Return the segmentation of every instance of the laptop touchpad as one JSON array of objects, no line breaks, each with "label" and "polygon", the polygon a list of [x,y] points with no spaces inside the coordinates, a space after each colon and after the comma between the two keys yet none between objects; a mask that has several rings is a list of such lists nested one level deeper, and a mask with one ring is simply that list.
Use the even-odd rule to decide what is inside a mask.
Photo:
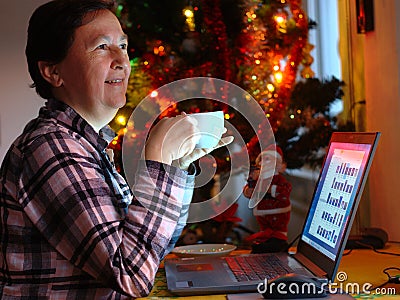
[{"label": "laptop touchpad", "polygon": [[186,288],[193,287],[193,282],[191,281],[177,281],[176,283],[176,287],[179,288]]},{"label": "laptop touchpad", "polygon": [[213,270],[213,268],[212,264],[206,263],[195,263],[193,264],[180,264],[176,266],[178,272],[192,272],[205,271],[209,271]]}]

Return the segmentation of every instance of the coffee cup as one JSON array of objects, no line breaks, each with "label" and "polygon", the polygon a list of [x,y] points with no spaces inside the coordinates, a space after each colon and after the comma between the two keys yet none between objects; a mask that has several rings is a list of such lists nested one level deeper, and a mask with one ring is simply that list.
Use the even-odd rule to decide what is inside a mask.
[{"label": "coffee cup", "polygon": [[216,146],[220,140],[224,131],[224,115],[223,111],[217,111],[213,112],[209,112],[195,113],[189,115],[197,120],[197,126],[199,130],[199,139],[195,147],[198,148],[212,148]]}]

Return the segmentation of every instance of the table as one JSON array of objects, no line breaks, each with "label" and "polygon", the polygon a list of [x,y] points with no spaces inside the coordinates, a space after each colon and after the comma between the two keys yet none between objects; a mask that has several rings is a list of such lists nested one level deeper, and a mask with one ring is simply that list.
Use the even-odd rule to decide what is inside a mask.
[{"label": "table", "polygon": [[[400,268],[400,256],[378,253],[372,250],[366,249],[355,249],[351,251],[345,250],[338,272],[337,279],[334,287],[342,287],[343,290],[354,291],[359,287],[361,293],[363,285],[371,285],[375,287],[380,285],[387,281],[388,277],[383,271],[386,268],[393,267]],[[227,297],[227,295],[212,295],[184,297],[177,297],[168,292],[163,265],[162,263],[155,279],[155,284],[151,294],[147,297],[138,299],[172,299],[183,298],[189,300],[200,300],[211,299],[215,300],[238,299],[261,299],[255,294],[251,295],[242,295],[238,294]],[[353,295],[353,298],[366,299],[380,299],[389,300],[400,299],[400,284],[387,284],[379,290],[379,293],[374,295],[373,294],[367,295],[365,294]],[[384,249],[378,251],[400,254],[400,243],[388,243]],[[235,250],[232,255],[248,253],[250,250]],[[400,275],[400,270],[394,270],[389,273],[393,276]],[[347,280],[342,281],[346,276]],[[338,299],[343,299],[343,297],[338,297]],[[330,298],[335,299],[335,297]]]},{"label": "table", "polygon": [[[350,254],[346,255],[349,251],[346,249],[338,270],[338,272],[344,272],[348,278],[346,282],[357,283],[361,285],[368,283],[375,287],[384,283],[388,280],[388,276],[382,271],[386,268],[393,267],[400,268],[400,256],[389,255],[389,254],[378,253],[372,250],[362,249],[355,249],[350,252]],[[381,290],[385,295],[375,295],[365,299],[385,298],[385,300],[394,299],[400,299],[400,284],[388,284],[383,287],[387,290]],[[400,255],[400,243],[389,243],[384,249],[378,250],[380,252],[395,253]],[[400,275],[400,271],[393,270],[390,275]],[[387,295],[391,293],[396,295]]]}]

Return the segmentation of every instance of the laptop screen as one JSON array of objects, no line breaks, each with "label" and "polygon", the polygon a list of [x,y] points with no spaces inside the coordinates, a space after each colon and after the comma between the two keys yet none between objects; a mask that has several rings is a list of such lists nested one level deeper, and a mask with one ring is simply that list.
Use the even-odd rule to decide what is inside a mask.
[{"label": "laptop screen", "polygon": [[316,264],[324,266],[325,271],[331,276],[335,273],[351,228],[352,224],[369,169],[380,133],[333,133],[322,169],[315,189],[298,248],[312,261],[317,260]]},{"label": "laptop screen", "polygon": [[332,142],[326,160],[314,197],[317,201],[313,201],[310,210],[310,214],[305,226],[305,230],[302,239],[307,243],[314,247],[332,260],[336,258],[344,232],[345,226],[347,224],[360,181],[372,146],[368,144],[362,144],[342,143]]}]

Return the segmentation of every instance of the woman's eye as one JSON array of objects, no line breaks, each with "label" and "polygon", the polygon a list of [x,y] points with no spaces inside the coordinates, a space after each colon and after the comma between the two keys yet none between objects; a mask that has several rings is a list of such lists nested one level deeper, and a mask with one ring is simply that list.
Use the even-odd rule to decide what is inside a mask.
[{"label": "woman's eye", "polygon": [[106,49],[107,45],[106,44],[102,44],[96,47],[99,49],[103,49],[102,50]]},{"label": "woman's eye", "polygon": [[122,50],[126,50],[128,46],[125,42],[124,44],[121,44],[120,47]]}]

